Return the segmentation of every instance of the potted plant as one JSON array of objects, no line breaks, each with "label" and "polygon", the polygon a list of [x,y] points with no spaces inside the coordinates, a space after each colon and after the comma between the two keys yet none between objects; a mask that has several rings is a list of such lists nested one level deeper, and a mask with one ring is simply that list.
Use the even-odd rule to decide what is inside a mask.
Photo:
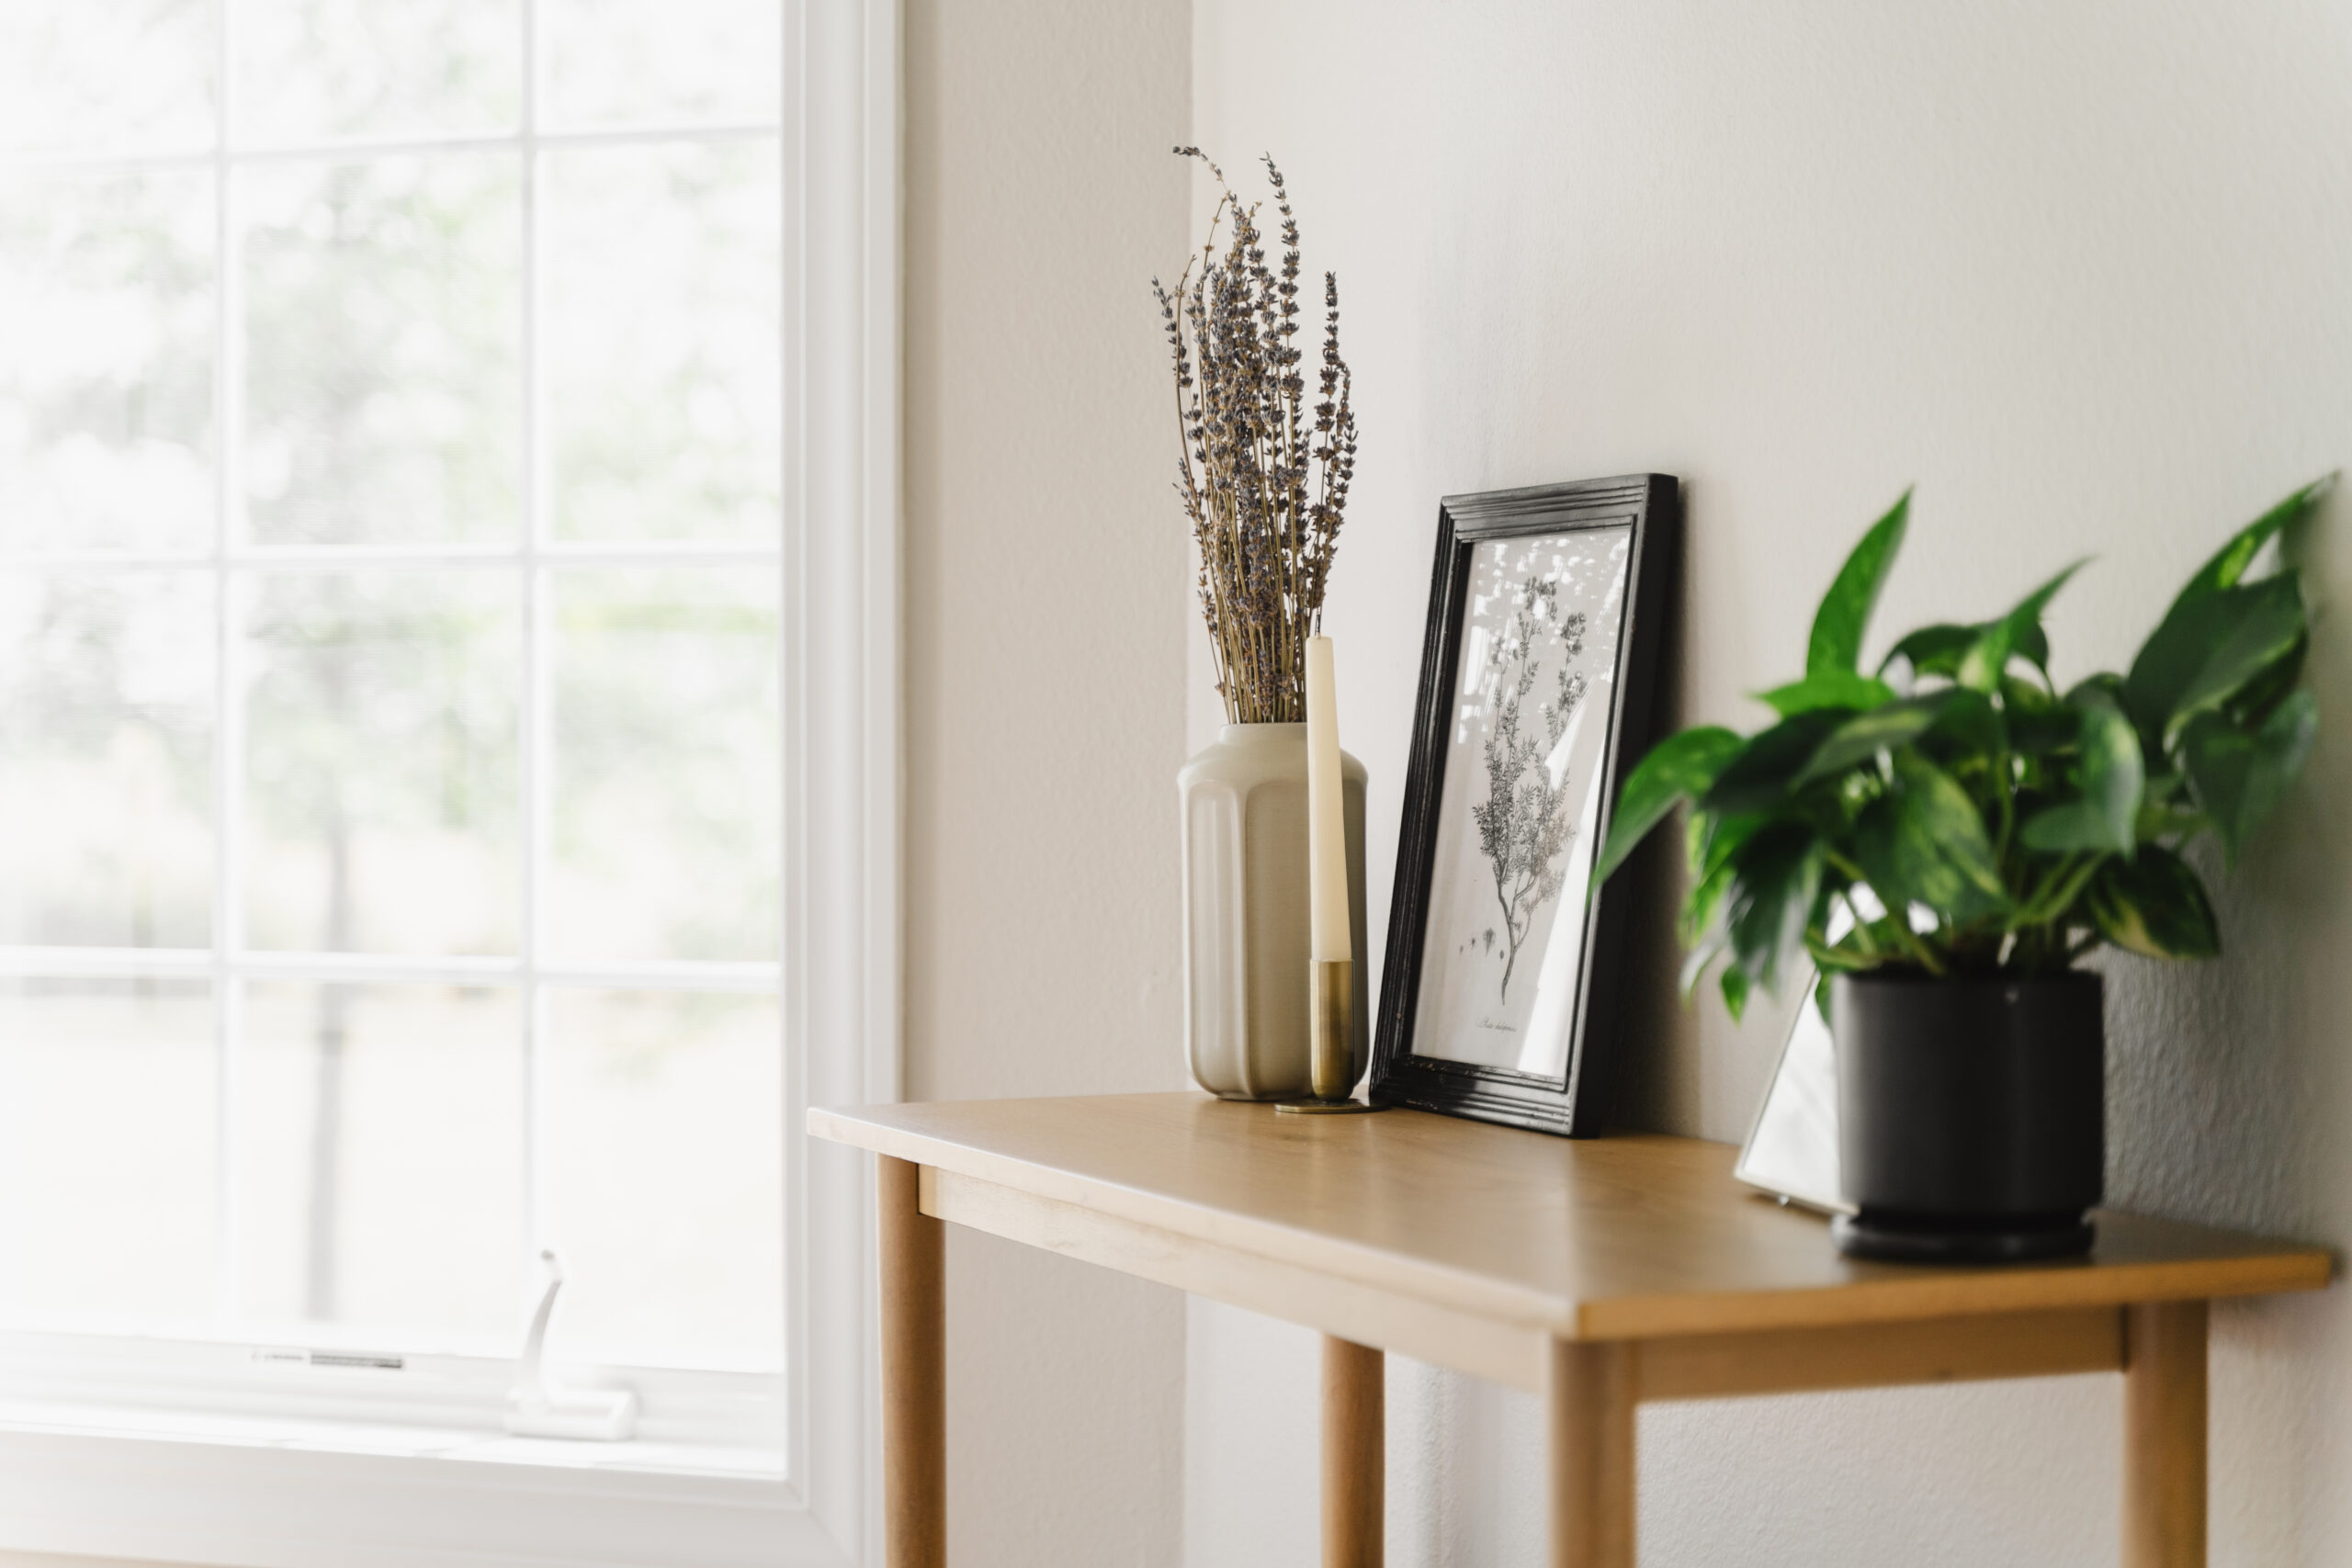
[{"label": "potted plant", "polygon": [[2298,572],[2253,572],[2266,544],[2312,509],[2330,479],[2290,496],[2231,538],[2182,588],[2124,674],[2095,673],[2062,691],[2052,679],[2041,615],[2079,561],[1989,622],[1928,625],[1900,638],[1872,671],[1860,664],[1865,626],[1907,526],[1908,493],[1866,534],[1836,577],[1813,622],[1803,679],[1759,694],[1777,718],[1753,736],[1702,725],[1659,742],[1627,778],[1600,863],[1605,877],[1680,803],[1687,802],[1690,887],[1679,917],[1686,997],[1719,960],[1721,995],[1736,1018],[1751,993],[1812,964],[1835,1041],[1839,1083],[1841,1184],[1857,1213],[1838,1223],[1839,1246],[1856,1257],[1989,1259],[2064,1255],[2087,1248],[2103,1176],[2103,1032],[2100,977],[2077,964],[2102,942],[2160,959],[2207,959],[2221,948],[2212,905],[2183,848],[2210,834],[2233,861],[2298,775],[2316,731],[2315,704],[2298,684],[2309,634]]},{"label": "potted plant", "polygon": [[[1171,290],[1154,282],[1172,364],[1180,458],[1176,484],[1200,557],[1196,587],[1227,723],[1180,772],[1184,888],[1185,1023],[1192,1073],[1204,1089],[1227,1099],[1279,1100],[1310,1092],[1305,650],[1317,631],[1357,454],[1350,375],[1340,351],[1337,277],[1325,272],[1318,366],[1304,368],[1301,238],[1283,177],[1270,157],[1264,163],[1279,222],[1280,253],[1270,260],[1257,205],[1243,203],[1199,148],[1178,147],[1207,168],[1222,192],[1205,242]],[[1351,931],[1364,931],[1363,767],[1341,754]],[[1350,1083],[1369,1062],[1367,964],[1351,965]]]}]

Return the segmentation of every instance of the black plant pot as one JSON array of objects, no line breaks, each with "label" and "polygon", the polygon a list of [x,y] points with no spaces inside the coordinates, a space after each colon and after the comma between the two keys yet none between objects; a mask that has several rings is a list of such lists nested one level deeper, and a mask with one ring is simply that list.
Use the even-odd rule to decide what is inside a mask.
[{"label": "black plant pot", "polygon": [[2045,978],[1923,979],[1864,975],[1836,977],[1831,1010],[1838,1072],[1841,1186],[1857,1213],[1837,1222],[1838,1245],[1851,1257],[1912,1261],[1992,1261],[2069,1256],[2088,1250],[2094,1233],[2086,1213],[2102,1197],[2104,1153],[2103,1011],[2101,981],[2096,974],[2074,972]]}]

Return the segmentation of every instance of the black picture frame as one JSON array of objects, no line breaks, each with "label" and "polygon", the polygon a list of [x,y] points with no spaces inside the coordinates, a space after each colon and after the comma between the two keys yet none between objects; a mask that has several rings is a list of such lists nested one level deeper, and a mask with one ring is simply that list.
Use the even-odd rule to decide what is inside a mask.
[{"label": "black picture frame", "polygon": [[1671,475],[1642,474],[1450,497],[1442,499],[1385,954],[1369,1096],[1375,1104],[1401,1105],[1572,1136],[1592,1136],[1609,1116],[1617,1060],[1623,1055],[1623,981],[1628,896],[1625,877],[1612,878],[1585,908],[1563,1073],[1559,1077],[1418,1053],[1414,1035],[1420,998],[1449,756],[1448,731],[1455,714],[1465,606],[1475,553],[1482,544],[1631,525],[1615,664],[1600,762],[1604,791],[1587,854],[1597,853],[1627,772],[1651,742],[1655,694],[1680,533],[1679,482]]}]

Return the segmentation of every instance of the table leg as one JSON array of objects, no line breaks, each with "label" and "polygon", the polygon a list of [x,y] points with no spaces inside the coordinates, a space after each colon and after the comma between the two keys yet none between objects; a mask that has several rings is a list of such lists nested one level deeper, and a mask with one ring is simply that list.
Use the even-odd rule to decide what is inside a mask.
[{"label": "table leg", "polygon": [[944,1226],[920,1211],[920,1166],[888,1156],[877,1156],[877,1194],[880,1251],[885,1556],[888,1568],[944,1568],[945,1558],[944,1304]]},{"label": "table leg", "polygon": [[1553,1341],[1546,1393],[1552,1472],[1550,1506],[1553,1568],[1634,1568],[1635,1508],[1634,1348],[1625,1342]]},{"label": "table leg", "polygon": [[2126,1441],[2123,1535],[2125,1568],[2204,1568],[2207,1559],[2208,1303],[2195,1301],[2136,1304],[2126,1309]]},{"label": "table leg", "polygon": [[1384,1556],[1385,1501],[1385,1353],[1333,1336],[1323,1338],[1322,1450],[1322,1561],[1325,1568],[1381,1568]]}]

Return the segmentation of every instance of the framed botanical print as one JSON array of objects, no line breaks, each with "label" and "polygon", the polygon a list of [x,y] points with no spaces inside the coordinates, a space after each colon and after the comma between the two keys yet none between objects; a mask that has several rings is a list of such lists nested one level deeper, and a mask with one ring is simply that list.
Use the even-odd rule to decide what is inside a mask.
[{"label": "framed botanical print", "polygon": [[1436,558],[1380,1004],[1371,1098],[1577,1136],[1594,1133],[1608,1111],[1613,1059],[1620,1053],[1626,878],[1590,893],[1590,873],[1623,776],[1649,742],[1653,693],[1679,521],[1678,482],[1668,476],[1644,475],[1446,498],[1440,508]]}]

